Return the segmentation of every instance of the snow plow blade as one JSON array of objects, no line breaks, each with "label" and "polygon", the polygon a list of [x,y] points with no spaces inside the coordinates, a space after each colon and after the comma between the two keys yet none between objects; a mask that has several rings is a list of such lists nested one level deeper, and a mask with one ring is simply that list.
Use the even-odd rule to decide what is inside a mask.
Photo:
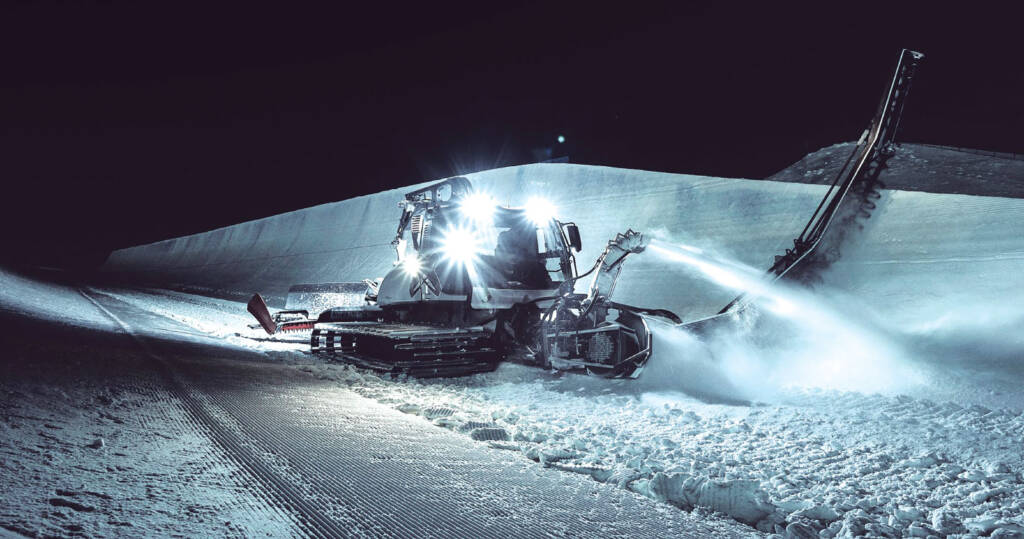
[{"label": "snow plow blade", "polygon": [[496,368],[500,358],[497,348],[493,345],[491,332],[482,327],[452,328],[371,322],[344,322],[340,323],[318,323],[311,336],[311,351],[316,354],[380,372],[421,377],[453,377],[491,371]]},{"label": "snow plow blade", "polygon": [[247,304],[247,311],[255,317],[261,327],[265,330],[267,334],[272,335],[276,333],[277,329],[277,324],[274,320],[264,300],[259,293],[253,295]]},{"label": "snow plow blade", "polygon": [[310,318],[310,313],[320,313],[332,309],[337,310],[358,311],[365,308],[376,312],[380,310],[368,305],[367,298],[371,296],[373,282],[357,282],[309,284],[292,285],[289,289],[284,310],[271,313],[261,294],[254,294],[247,304],[247,311],[253,315],[269,336],[282,332],[291,332],[312,330],[317,318]]}]

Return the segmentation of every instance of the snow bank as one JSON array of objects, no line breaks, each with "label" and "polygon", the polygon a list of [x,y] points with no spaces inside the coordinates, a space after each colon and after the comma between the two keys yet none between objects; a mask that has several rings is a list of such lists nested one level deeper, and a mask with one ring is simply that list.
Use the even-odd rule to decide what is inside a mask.
[{"label": "snow bank", "polygon": [[[579,223],[585,248],[577,257],[582,267],[595,260],[609,238],[628,228],[645,232],[664,231],[698,245],[709,244],[735,259],[754,268],[767,268],[789,246],[817,205],[826,187],[799,183],[717,178],[566,164],[535,164],[486,171],[470,175],[478,187],[489,191],[503,203],[520,204],[530,196],[546,196],[558,206],[560,217]],[[1024,256],[1024,199],[886,190],[855,243],[844,247],[841,259],[824,279],[829,287],[852,294],[896,324],[946,315],[964,301],[993,304],[1023,300],[1024,272],[1018,271]],[[280,306],[289,286],[296,283],[354,281],[381,276],[391,268],[395,257],[390,245],[397,217],[396,204],[411,186],[244,223],[205,233],[113,252],[103,271],[164,286],[175,284],[199,288],[242,299],[259,290]],[[615,295],[624,303],[672,309],[688,320],[713,314],[732,298],[728,291],[674,269],[654,257],[637,257],[626,264]],[[904,171],[883,173],[882,181],[892,185]],[[1018,174],[996,167],[989,175]]]}]

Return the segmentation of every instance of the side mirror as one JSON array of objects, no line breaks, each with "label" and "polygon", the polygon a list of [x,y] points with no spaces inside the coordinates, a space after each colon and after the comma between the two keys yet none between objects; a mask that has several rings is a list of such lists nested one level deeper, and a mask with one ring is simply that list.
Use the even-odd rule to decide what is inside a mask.
[{"label": "side mirror", "polygon": [[576,252],[580,252],[582,247],[581,242],[581,238],[578,226],[574,223],[570,223],[566,225],[566,231],[570,245]]}]

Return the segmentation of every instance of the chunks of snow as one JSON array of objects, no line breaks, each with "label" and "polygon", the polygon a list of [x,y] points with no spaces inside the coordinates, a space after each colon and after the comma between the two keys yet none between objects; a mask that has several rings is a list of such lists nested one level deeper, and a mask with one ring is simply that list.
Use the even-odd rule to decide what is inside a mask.
[{"label": "chunks of snow", "polygon": [[794,522],[785,527],[785,539],[819,539],[819,533],[811,526],[802,522]]},{"label": "chunks of snow", "polygon": [[[285,350],[274,358],[287,360],[318,378],[334,380],[359,394],[482,442],[481,448],[515,449],[544,466],[581,474],[682,508],[718,511],[767,533],[803,537],[815,530],[820,537],[891,536],[1012,533],[1024,504],[1024,453],[1024,415],[1018,410],[982,406],[969,401],[935,402],[916,395],[891,396],[819,389],[792,389],[776,394],[770,403],[745,404],[705,402],[636,381],[612,381],[573,375],[558,375],[518,365],[504,364],[495,372],[462,379],[436,380],[392,379],[350,367],[312,362],[308,356]],[[193,298],[183,311],[175,307],[181,296],[124,292],[118,297],[197,319],[188,325],[197,329],[221,320],[215,334],[230,342],[245,319],[244,306],[237,305],[237,318],[221,316],[231,308],[227,301]],[[268,351],[281,344],[250,340],[252,349]]]},{"label": "chunks of snow", "polygon": [[965,481],[976,482],[980,482],[986,480],[986,475],[979,470],[970,470],[962,472],[958,477]]},{"label": "chunks of snow", "polygon": [[986,514],[973,518],[965,520],[963,524],[969,532],[977,534],[987,534],[996,529],[999,518],[998,516],[987,513]]},{"label": "chunks of snow", "polygon": [[920,509],[912,507],[895,507],[892,514],[894,518],[905,523],[918,522],[923,520],[925,515],[924,511]]},{"label": "chunks of snow", "polygon": [[419,413],[424,417],[429,420],[441,418],[446,418],[451,416],[456,412],[453,409],[441,406],[437,406],[424,409]]},{"label": "chunks of snow", "polygon": [[799,521],[803,519],[817,520],[826,523],[830,523],[839,519],[841,515],[831,506],[816,504],[807,508],[798,510],[790,514],[789,520],[794,521]]},{"label": "chunks of snow", "polygon": [[768,499],[767,493],[761,489],[758,482],[749,480],[724,480],[696,477],[686,473],[668,474],[656,472],[640,492],[661,501],[666,501],[684,508],[703,507],[726,514],[738,520],[752,525],[773,512],[775,508]]},{"label": "chunks of snow", "polygon": [[506,441],[510,439],[509,435],[505,429],[498,427],[483,427],[481,428],[477,428],[470,431],[470,436],[473,440],[482,441]]},{"label": "chunks of snow", "polygon": [[927,468],[943,462],[943,457],[942,457],[933,451],[914,458],[908,459],[900,463],[900,467],[913,468]]},{"label": "chunks of snow", "polygon": [[932,512],[931,519],[931,525],[938,533],[947,535],[966,531],[961,523],[950,510],[941,508]]},{"label": "chunks of snow", "polygon": [[420,406],[415,404],[409,403],[404,403],[396,407],[398,410],[404,413],[413,414],[420,414],[421,410]]},{"label": "chunks of snow", "polygon": [[539,462],[543,465],[568,459],[573,457],[575,454],[564,448],[551,448],[549,449],[542,449],[538,452]]},{"label": "chunks of snow", "polygon": [[972,502],[976,504],[980,504],[995,496],[1008,492],[1007,488],[1000,487],[996,488],[986,489],[972,493],[969,497]]}]

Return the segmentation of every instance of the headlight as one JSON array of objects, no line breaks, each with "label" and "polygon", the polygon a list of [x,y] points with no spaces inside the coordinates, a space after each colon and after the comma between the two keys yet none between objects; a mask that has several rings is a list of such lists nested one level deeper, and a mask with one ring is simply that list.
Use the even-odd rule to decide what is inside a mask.
[{"label": "headlight", "polygon": [[536,226],[542,226],[547,224],[556,216],[557,212],[556,208],[551,202],[545,199],[537,197],[533,197],[528,200],[524,208],[526,217]]},{"label": "headlight", "polygon": [[473,192],[461,200],[459,207],[461,212],[475,224],[480,225],[488,225],[493,223],[493,218],[497,204],[496,200],[488,194],[483,192]]},{"label": "headlight", "polygon": [[441,248],[443,257],[447,260],[460,265],[470,265],[474,263],[481,252],[480,240],[472,231],[464,228],[454,227],[445,231],[441,240]]},{"label": "headlight", "polygon": [[417,277],[420,275],[422,268],[422,264],[418,256],[414,253],[403,258],[401,265],[404,272],[411,277]]}]

